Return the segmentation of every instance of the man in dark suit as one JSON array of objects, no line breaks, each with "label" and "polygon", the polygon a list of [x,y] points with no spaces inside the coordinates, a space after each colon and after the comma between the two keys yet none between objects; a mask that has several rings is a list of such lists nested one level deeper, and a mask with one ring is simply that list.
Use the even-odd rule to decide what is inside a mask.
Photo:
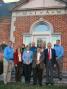
[{"label": "man in dark suit", "polygon": [[47,49],[44,50],[44,56],[45,56],[44,60],[46,67],[46,85],[50,84],[53,85],[53,67],[56,59],[56,55],[55,50],[51,48],[52,46],[52,44],[50,43],[47,44]]}]

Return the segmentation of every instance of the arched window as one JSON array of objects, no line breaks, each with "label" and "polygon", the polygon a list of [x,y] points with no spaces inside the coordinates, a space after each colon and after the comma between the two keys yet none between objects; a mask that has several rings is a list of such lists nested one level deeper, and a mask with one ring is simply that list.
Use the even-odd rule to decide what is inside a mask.
[{"label": "arched window", "polygon": [[53,33],[53,29],[54,31],[53,26],[50,22],[49,22],[42,20],[44,19],[39,19],[39,20],[32,24],[31,28],[30,29],[30,33],[24,35],[23,41],[26,45],[32,43],[30,42],[35,42],[36,46],[40,45],[42,41],[45,42],[46,42],[46,47],[48,42],[50,42],[52,43],[52,48],[54,44],[55,44],[57,39],[60,39],[61,41],[61,35],[57,33]]},{"label": "arched window", "polygon": [[40,22],[34,25],[32,30],[32,34],[51,34],[52,32],[51,27],[49,26],[50,25],[44,22]]}]

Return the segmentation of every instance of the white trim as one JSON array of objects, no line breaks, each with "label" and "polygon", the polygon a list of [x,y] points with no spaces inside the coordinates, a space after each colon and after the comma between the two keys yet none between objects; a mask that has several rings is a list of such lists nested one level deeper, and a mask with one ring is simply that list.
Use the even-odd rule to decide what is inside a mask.
[{"label": "white trim", "polygon": [[13,34],[16,29],[15,30],[15,25],[16,17],[12,16],[11,25],[10,36],[10,40],[13,42],[15,42],[15,38],[14,34]]},{"label": "white trim", "polygon": [[54,9],[50,10],[34,10],[22,11],[16,11],[12,13],[12,16],[32,16],[43,15],[47,16],[45,15],[62,15],[67,14],[67,10],[63,9]]},{"label": "white trim", "polygon": [[24,33],[23,36],[23,43],[26,45],[30,45],[27,43],[26,42],[26,38],[29,37],[30,37],[30,40],[28,42],[30,41],[31,44],[32,39],[32,35],[28,33]]}]

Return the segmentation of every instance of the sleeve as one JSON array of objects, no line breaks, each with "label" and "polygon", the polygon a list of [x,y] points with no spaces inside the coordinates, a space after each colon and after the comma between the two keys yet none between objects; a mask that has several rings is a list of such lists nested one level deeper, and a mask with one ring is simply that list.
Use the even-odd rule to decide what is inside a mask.
[{"label": "sleeve", "polygon": [[45,49],[43,53],[44,57],[44,64],[46,64],[46,50],[48,49]]},{"label": "sleeve", "polygon": [[41,62],[43,62],[45,58],[44,51],[41,53],[41,58],[40,56]]},{"label": "sleeve", "polygon": [[64,56],[64,48],[62,46],[61,49],[60,54],[58,58],[60,58]]},{"label": "sleeve", "polygon": [[26,55],[24,50],[22,57],[23,64],[24,63],[26,63]]},{"label": "sleeve", "polygon": [[56,52],[54,48],[54,63],[56,63]]},{"label": "sleeve", "polygon": [[9,58],[8,51],[6,47],[4,50],[4,58],[7,59]]},{"label": "sleeve", "polygon": [[19,63],[17,61],[17,55],[19,54],[14,53],[14,64],[15,64]]}]

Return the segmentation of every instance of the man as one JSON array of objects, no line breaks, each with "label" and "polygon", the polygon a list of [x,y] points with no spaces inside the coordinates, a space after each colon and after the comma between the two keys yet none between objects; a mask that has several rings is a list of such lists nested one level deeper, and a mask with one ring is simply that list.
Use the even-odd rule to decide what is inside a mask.
[{"label": "man", "polygon": [[13,59],[14,51],[12,41],[9,41],[8,45],[4,50],[4,84],[8,84],[6,83],[10,82],[11,78],[11,74],[13,66]]},{"label": "man", "polygon": [[3,54],[1,44],[0,42],[0,74],[4,73],[3,72]]},{"label": "man", "polygon": [[42,53],[46,47],[46,42],[41,42],[40,46],[41,48]]},{"label": "man", "polygon": [[60,45],[60,40],[56,40],[56,45],[55,43],[54,48],[56,52],[56,64],[58,72],[58,77],[61,81],[62,79],[62,75],[63,63],[64,50],[63,46]]},{"label": "man", "polygon": [[7,46],[6,42],[4,40],[1,45],[2,51],[4,51],[4,50]]},{"label": "man", "polygon": [[35,42],[32,42],[32,45],[30,49],[33,53],[34,54],[35,53],[37,49],[35,45]]},{"label": "man", "polygon": [[[33,53],[33,59],[35,59],[35,55],[37,51],[37,47],[35,46],[35,42],[32,42],[32,45],[30,49]],[[36,75],[35,77],[36,72],[35,67],[32,67],[33,77],[33,83],[35,86],[36,82]],[[34,60],[33,63],[34,65]]]},{"label": "man", "polygon": [[45,57],[44,61],[46,64],[46,85],[50,84],[53,85],[53,67],[56,57],[55,50],[51,48],[52,46],[52,44],[50,43],[47,44],[47,49],[44,50],[44,53]]}]

